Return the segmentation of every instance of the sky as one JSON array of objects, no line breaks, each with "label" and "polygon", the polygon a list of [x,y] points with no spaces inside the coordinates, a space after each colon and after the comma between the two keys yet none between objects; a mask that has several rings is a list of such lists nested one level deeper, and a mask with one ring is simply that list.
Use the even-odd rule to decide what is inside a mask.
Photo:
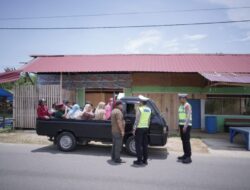
[{"label": "sky", "polygon": [[[144,28],[109,29],[89,30],[0,30],[0,73],[7,67],[13,67],[17,68],[21,67],[23,62],[27,62],[31,60],[30,55],[39,54],[47,55],[60,54],[68,54],[72,55],[79,54],[167,54],[190,53],[250,53],[250,22],[246,23],[220,24],[214,25]],[[109,26],[141,25],[158,24],[163,24],[186,23],[250,19],[250,9],[223,10],[211,11],[171,12],[163,12],[156,14],[141,14],[98,16],[60,18],[30,19],[11,19],[5,20],[2,18],[44,17],[49,16],[66,16],[107,13],[140,12],[172,10],[180,10],[218,8],[223,8],[245,6],[250,6],[250,0],[142,0],[52,0],[0,0],[0,27],[64,27]]]}]

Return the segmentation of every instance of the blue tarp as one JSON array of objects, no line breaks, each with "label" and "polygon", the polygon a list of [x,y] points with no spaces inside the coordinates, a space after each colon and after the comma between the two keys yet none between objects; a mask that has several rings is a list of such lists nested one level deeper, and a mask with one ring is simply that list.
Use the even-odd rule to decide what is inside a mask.
[{"label": "blue tarp", "polygon": [[7,97],[7,100],[12,101],[13,101],[13,94],[10,92],[2,88],[0,88],[0,97]]}]

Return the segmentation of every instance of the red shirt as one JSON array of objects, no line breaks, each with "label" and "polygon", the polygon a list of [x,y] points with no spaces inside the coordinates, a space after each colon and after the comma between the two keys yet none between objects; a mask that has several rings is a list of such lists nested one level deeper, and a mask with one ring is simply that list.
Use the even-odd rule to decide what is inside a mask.
[{"label": "red shirt", "polygon": [[37,109],[37,117],[41,119],[45,119],[45,116],[50,116],[48,109],[48,107],[44,105],[39,105]]}]

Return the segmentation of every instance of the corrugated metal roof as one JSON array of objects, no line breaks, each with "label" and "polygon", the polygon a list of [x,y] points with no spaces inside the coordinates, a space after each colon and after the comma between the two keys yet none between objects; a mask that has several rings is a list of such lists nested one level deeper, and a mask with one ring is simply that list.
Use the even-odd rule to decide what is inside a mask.
[{"label": "corrugated metal roof", "polygon": [[0,73],[0,84],[3,83],[12,82],[18,80],[20,76],[20,71],[12,71],[10,72]]},{"label": "corrugated metal roof", "polygon": [[131,54],[133,55],[66,55],[62,56],[58,55],[54,56],[34,56],[33,60],[22,68],[24,72],[231,72],[250,72],[250,54],[185,54],[163,55],[146,55],[142,54],[137,55]]},{"label": "corrugated metal roof", "polygon": [[250,74],[243,73],[245,74],[239,73],[200,73],[201,75],[207,79],[212,82],[218,82],[235,83],[250,83]]}]

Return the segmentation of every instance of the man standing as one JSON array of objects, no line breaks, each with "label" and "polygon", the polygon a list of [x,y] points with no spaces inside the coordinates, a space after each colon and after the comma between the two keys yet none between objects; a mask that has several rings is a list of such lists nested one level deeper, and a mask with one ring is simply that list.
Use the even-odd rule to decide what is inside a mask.
[{"label": "man standing", "polygon": [[134,162],[135,165],[140,165],[144,164],[146,165],[149,163],[147,162],[148,156],[148,131],[150,123],[151,111],[151,109],[146,105],[148,98],[144,97],[140,95],[139,97],[140,101],[140,104],[136,114],[136,118],[134,126],[134,132],[133,132],[135,136],[135,144],[136,148],[137,160],[135,161]]},{"label": "man standing", "polygon": [[192,109],[191,105],[187,102],[187,94],[178,94],[180,102],[180,106],[178,111],[179,119],[179,124],[180,134],[183,146],[184,155],[179,157],[178,156],[178,161],[180,161],[183,163],[188,164],[192,162],[191,155],[191,154],[190,133],[192,125]]},{"label": "man standing", "polygon": [[111,156],[112,160],[116,163],[123,163],[125,162],[121,160],[120,155],[122,149],[123,143],[123,138],[125,134],[125,123],[122,112],[123,106],[121,101],[117,101],[115,104],[115,108],[112,110],[111,115],[112,134],[113,145],[112,148]]}]

